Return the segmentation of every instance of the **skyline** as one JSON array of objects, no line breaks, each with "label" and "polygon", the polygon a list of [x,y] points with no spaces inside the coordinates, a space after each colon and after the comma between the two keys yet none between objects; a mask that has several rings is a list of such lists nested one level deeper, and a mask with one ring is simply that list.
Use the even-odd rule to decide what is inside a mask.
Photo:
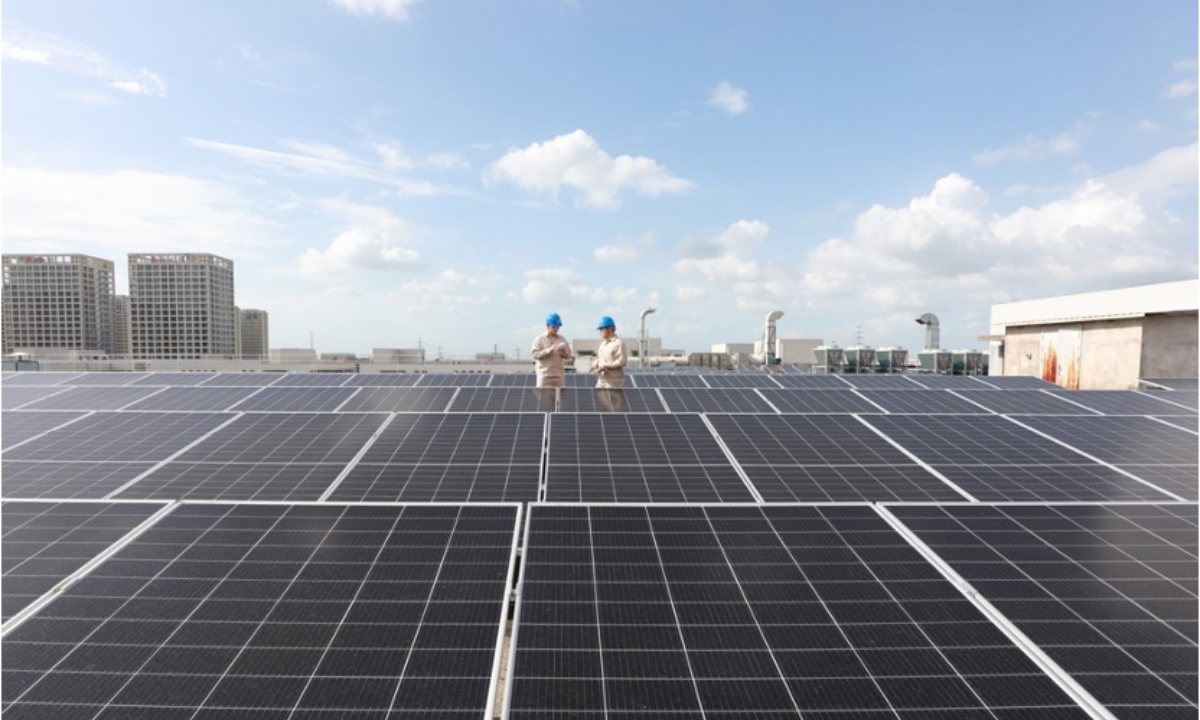
[{"label": "skyline", "polygon": [[48,3],[5,7],[3,19],[3,252],[82,253],[115,260],[118,294],[128,290],[124,258],[131,252],[209,252],[234,260],[237,304],[270,311],[274,347],[308,347],[311,332],[320,351],[367,353],[374,347],[442,346],[451,355],[526,347],[549,311],[563,314],[567,338],[593,338],[596,318],[612,314],[625,338],[635,338],[640,309],[658,306],[647,326],[666,346],[705,352],[713,343],[754,341],[769,310],[784,309],[778,335],[852,344],[860,325],[864,343],[920,349],[923,329],[912,320],[926,311],[940,316],[944,347],[979,347],[993,303],[1197,277],[1196,5],[1169,1],[1148,14],[1130,3],[1097,3],[1082,17],[1064,3],[972,7],[939,2],[914,11],[879,2],[853,8],[715,4],[535,1],[512,5],[405,0],[349,0],[171,5],[128,0],[114,4]]}]

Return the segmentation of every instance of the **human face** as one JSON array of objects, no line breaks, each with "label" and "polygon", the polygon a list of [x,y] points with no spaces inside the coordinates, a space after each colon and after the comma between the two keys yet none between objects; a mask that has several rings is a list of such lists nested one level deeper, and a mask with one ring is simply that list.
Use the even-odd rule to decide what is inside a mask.
[{"label": "human face", "polygon": [[600,330],[601,338],[605,340],[611,339],[614,334],[615,336],[615,330],[612,328],[605,328]]},{"label": "human face", "polygon": [[547,332],[551,337],[557,336],[559,328],[556,326],[550,325],[546,325]]}]

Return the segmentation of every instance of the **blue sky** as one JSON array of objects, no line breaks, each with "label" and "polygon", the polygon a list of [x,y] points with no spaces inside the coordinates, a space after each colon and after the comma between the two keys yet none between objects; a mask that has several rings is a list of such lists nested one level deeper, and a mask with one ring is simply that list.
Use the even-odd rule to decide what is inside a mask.
[{"label": "blue sky", "polygon": [[768,311],[781,308],[780,335],[852,343],[919,348],[924,334],[913,317],[936,312],[946,347],[978,347],[994,302],[1189,278],[1197,275],[1197,9],[1195,1],[1109,2],[910,3],[339,0],[6,2],[2,20],[3,252],[83,252],[116,260],[121,293],[127,252],[207,251],[235,260],[238,304],[270,311],[272,347],[307,347],[311,331],[319,352],[368,352],[374,347],[424,346],[449,354],[525,350],[547,311],[562,313],[567,337],[593,337],[596,318],[610,314],[631,338],[641,309],[654,305],[650,328],[668,346],[704,351],[713,343],[755,340]]}]

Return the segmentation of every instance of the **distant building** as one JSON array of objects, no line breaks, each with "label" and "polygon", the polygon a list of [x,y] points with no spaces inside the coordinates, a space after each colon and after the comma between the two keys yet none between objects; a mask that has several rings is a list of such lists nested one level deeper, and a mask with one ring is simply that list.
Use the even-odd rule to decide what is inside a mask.
[{"label": "distant building", "polygon": [[372,355],[372,364],[409,364],[425,362],[425,348],[374,348]]},{"label": "distant building", "polygon": [[998,304],[991,307],[991,334],[982,338],[991,341],[989,374],[1036,376],[1069,388],[1090,389],[1114,389],[1137,388],[1137,378],[1166,378],[1197,377],[1198,306],[1200,302],[1200,280],[1190,280]]},{"label": "distant building", "polygon": [[115,295],[113,307],[113,356],[127,357],[132,354],[131,319],[131,309],[129,295]]},{"label": "distant building", "polygon": [[263,359],[269,352],[269,319],[267,311],[255,309],[239,309],[239,329],[240,347],[237,353],[244,359]]},{"label": "distant building", "polygon": [[[814,363],[813,350],[824,343],[821,339],[805,338],[777,338],[775,342],[774,354],[781,364],[796,365],[810,365]],[[712,345],[712,353],[727,353],[730,357],[739,356],[743,363],[749,358],[758,357],[760,363],[763,353],[763,341],[758,341],[747,343],[722,343]]]},{"label": "distant building", "polygon": [[275,348],[269,350],[268,355],[269,361],[274,364],[307,364],[312,365],[316,363],[317,357],[315,350],[308,348]]},{"label": "distant building", "polygon": [[176,254],[129,254],[132,355],[139,359],[195,359],[210,355],[234,356],[236,352],[236,320],[234,307],[234,266],[232,261],[215,255],[203,253]]},{"label": "distant building", "polygon": [[2,314],[4,354],[24,349],[65,349],[85,351],[89,353],[112,353],[114,349],[113,325],[114,265],[112,261],[81,254],[47,255],[7,255],[2,255],[3,271]]}]

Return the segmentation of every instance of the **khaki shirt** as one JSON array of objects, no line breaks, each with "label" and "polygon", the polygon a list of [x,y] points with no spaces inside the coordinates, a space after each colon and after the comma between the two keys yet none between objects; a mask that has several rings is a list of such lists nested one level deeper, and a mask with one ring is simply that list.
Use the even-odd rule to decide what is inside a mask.
[{"label": "khaki shirt", "polygon": [[561,335],[552,337],[547,332],[535,338],[532,345],[531,354],[535,361],[535,367],[540,385],[543,380],[553,378],[561,380],[564,376],[563,360],[573,358],[569,344]]},{"label": "khaki shirt", "polygon": [[615,335],[611,339],[602,341],[597,351],[595,365],[598,375],[597,388],[623,388],[624,382],[624,368],[626,364],[626,349],[623,341]]}]

